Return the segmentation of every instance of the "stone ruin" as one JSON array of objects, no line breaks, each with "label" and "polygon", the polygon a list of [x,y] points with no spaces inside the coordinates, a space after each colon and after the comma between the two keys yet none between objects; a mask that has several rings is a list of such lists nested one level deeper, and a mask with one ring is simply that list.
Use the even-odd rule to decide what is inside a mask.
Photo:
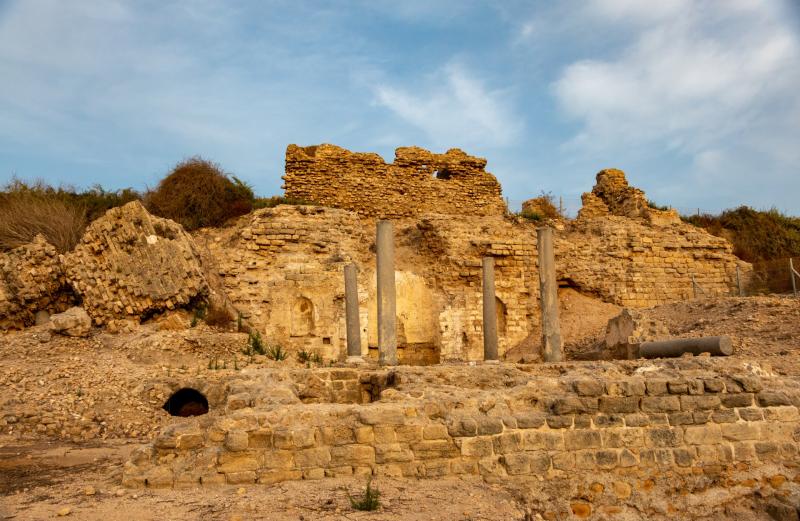
[{"label": "stone ruin", "polygon": [[[388,369],[369,364],[358,368],[250,369],[203,380],[175,377],[168,382],[171,390],[193,390],[205,400],[202,417],[176,418],[150,445],[134,452],[124,468],[123,484],[134,487],[171,487],[258,483],[343,476],[437,477],[470,474],[492,481],[527,480],[531,501],[558,518],[645,512],[652,514],[698,513],[747,493],[751,480],[778,486],[797,479],[800,387],[794,379],[742,371],[741,366],[704,357],[661,361],[567,362],[537,373],[529,365],[433,364],[483,361],[482,258],[494,259],[499,358],[540,343],[537,224],[507,213],[496,178],[485,172],[486,161],[453,150],[441,155],[415,148],[401,148],[390,165],[373,154],[356,154],[331,145],[301,148],[292,145],[286,150],[286,196],[317,205],[284,205],[256,211],[222,227],[188,234],[174,222],[150,216],[137,201],[113,210],[90,225],[74,252],[61,256],[42,238],[0,256],[0,328],[26,327],[53,313],[53,332],[84,334],[87,315],[95,325],[117,330],[214,298],[224,301],[269,342],[343,363],[346,353],[343,267],[356,264],[362,357],[378,358],[375,219],[393,219],[399,367]],[[736,267],[746,272],[749,266],[735,257],[728,242],[680,221],[675,212],[650,208],[643,192],[628,185],[621,170],[602,170],[577,219],[549,221],[555,232],[556,279],[560,285],[633,309],[692,297],[694,282],[710,294],[729,294],[736,288]],[[667,337],[668,331],[630,309],[609,324],[606,341],[611,358],[628,358],[642,341]],[[165,387],[165,379],[155,379],[142,387]]]},{"label": "stone ruin", "polygon": [[403,147],[396,150],[394,163],[388,164],[378,155],[373,153],[354,153],[329,143],[316,146],[302,147],[288,145],[286,152],[286,172],[283,177],[286,197],[353,211],[362,216],[393,218],[417,216],[427,213],[478,216],[503,215],[507,210],[501,195],[501,185],[493,175],[485,171],[486,159],[471,156],[458,149],[452,149],[440,155],[417,147]]},{"label": "stone ruin", "polygon": [[[316,200],[320,205],[286,205],[255,211],[223,228],[201,230],[190,236],[174,222],[149,215],[138,201],[115,209],[91,224],[74,252],[60,256],[43,239],[0,256],[0,305],[3,328],[33,325],[37,311],[56,314],[79,301],[94,322],[114,330],[127,330],[141,321],[212,298],[224,301],[232,317],[238,314],[269,342],[339,361],[346,355],[343,266],[357,264],[362,355],[375,357],[377,352],[377,310],[375,288],[375,218],[393,218],[395,232],[398,338],[401,363],[418,364],[482,360],[481,258],[494,258],[499,355],[526,350],[535,353],[539,338],[536,224],[507,214],[497,180],[484,170],[486,161],[455,150],[439,155],[417,148],[399,148],[393,165],[384,163],[377,155],[353,153],[331,145],[303,148],[291,145],[286,149],[286,197]],[[692,297],[693,281],[709,294],[729,294],[735,288],[736,267],[749,268],[733,255],[729,242],[678,220],[675,213],[651,209],[642,191],[629,186],[621,170],[602,170],[576,221],[554,221],[557,283],[615,304],[636,308]]]},{"label": "stone ruin", "polygon": [[209,289],[196,245],[189,234],[178,223],[150,215],[139,201],[112,209],[89,225],[76,249],[62,256],[40,235],[32,243],[0,255],[0,327],[6,329],[33,325],[39,312],[46,315],[63,311],[75,302],[79,301],[95,325],[105,325],[114,330],[128,322],[134,325],[152,316],[189,305],[208,294]]}]

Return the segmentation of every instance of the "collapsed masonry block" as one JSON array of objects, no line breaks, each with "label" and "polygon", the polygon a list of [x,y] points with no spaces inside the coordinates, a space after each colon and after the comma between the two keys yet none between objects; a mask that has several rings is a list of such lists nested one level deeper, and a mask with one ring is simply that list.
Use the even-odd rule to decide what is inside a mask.
[{"label": "collapsed masonry block", "polygon": [[19,328],[34,325],[37,311],[55,312],[65,310],[72,301],[71,294],[66,285],[66,281],[57,250],[41,235],[37,235],[31,243],[23,245],[8,252],[0,253],[0,329]]},{"label": "collapsed masonry block", "polygon": [[181,226],[173,221],[151,216],[138,200],[111,210],[90,224],[76,249],[65,256],[64,263],[68,282],[82,299],[84,307],[96,324],[104,324],[114,319],[137,318],[187,305],[192,299],[207,292],[208,286],[202,270],[200,257],[194,242]]}]

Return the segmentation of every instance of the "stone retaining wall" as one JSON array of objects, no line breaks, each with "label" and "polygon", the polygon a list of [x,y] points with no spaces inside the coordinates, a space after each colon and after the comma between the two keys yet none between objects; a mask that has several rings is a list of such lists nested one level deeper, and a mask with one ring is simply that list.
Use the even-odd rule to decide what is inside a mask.
[{"label": "stone retaining wall", "polygon": [[[703,376],[629,377],[598,379],[587,376],[539,377],[509,391],[479,396],[455,408],[445,400],[413,400],[402,392],[407,375],[394,374],[400,389],[386,388],[379,402],[362,404],[288,405],[279,409],[237,408],[226,415],[178,423],[162,432],[151,446],[135,453],[125,467],[124,482],[127,486],[163,487],[253,483],[270,484],[286,480],[317,479],[334,476],[394,476],[432,478],[451,475],[479,475],[488,480],[533,477],[570,483],[551,500],[591,505],[591,501],[573,491],[595,483],[611,492],[599,502],[608,505],[638,504],[637,508],[660,508],[648,498],[650,489],[671,490],[684,494],[720,489],[726,494],[741,493],[764,479],[779,487],[788,480],[800,479],[797,435],[800,424],[800,389],[796,380],[707,373]],[[357,397],[358,371],[338,370],[329,388],[340,388],[343,396]],[[429,389],[419,388],[418,395],[432,395]]]}]

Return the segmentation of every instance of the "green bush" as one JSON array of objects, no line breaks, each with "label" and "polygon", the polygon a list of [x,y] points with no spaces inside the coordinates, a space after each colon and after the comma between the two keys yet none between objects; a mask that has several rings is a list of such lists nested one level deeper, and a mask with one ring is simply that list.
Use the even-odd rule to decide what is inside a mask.
[{"label": "green bush", "polygon": [[253,209],[270,208],[283,204],[292,205],[311,205],[316,204],[303,199],[280,196],[273,196],[269,197],[262,197],[254,199]]},{"label": "green bush", "polygon": [[267,347],[266,352],[266,357],[272,360],[279,361],[283,361],[288,357],[288,353],[279,345],[272,345]]},{"label": "green bush", "polygon": [[379,490],[371,487],[371,478],[368,478],[366,488],[363,495],[357,498],[349,497],[352,508],[361,511],[376,511],[380,506],[380,499],[379,501],[380,494]]},{"label": "green bush", "polygon": [[252,211],[255,198],[251,187],[234,176],[229,176],[217,164],[199,157],[193,157],[179,163],[158,185],[155,189],[146,194],[145,203],[150,213],[179,222],[185,229],[190,230],[211,226],[219,226],[229,219]]},{"label": "green bush", "polygon": [[733,243],[734,254],[746,261],[753,262],[800,256],[800,218],[786,216],[775,208],[765,211],[759,211],[746,206],[742,206],[738,208],[724,211],[718,216],[707,214],[682,217],[685,221],[705,229],[712,234],[729,239]]}]

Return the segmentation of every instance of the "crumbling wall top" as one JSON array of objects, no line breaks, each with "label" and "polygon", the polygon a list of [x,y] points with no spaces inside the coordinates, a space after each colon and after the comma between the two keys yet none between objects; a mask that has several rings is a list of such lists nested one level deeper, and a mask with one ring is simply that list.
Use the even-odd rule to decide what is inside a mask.
[{"label": "crumbling wall top", "polygon": [[386,163],[379,155],[372,153],[356,153],[331,144],[324,144],[316,146],[301,147],[289,144],[286,153],[285,193],[288,197],[355,211],[363,216],[387,218],[416,216],[427,213],[467,215],[503,215],[506,209],[499,182],[493,175],[485,171],[487,159],[471,156],[456,147],[441,155],[418,147],[401,147],[396,149],[394,163]]}]

